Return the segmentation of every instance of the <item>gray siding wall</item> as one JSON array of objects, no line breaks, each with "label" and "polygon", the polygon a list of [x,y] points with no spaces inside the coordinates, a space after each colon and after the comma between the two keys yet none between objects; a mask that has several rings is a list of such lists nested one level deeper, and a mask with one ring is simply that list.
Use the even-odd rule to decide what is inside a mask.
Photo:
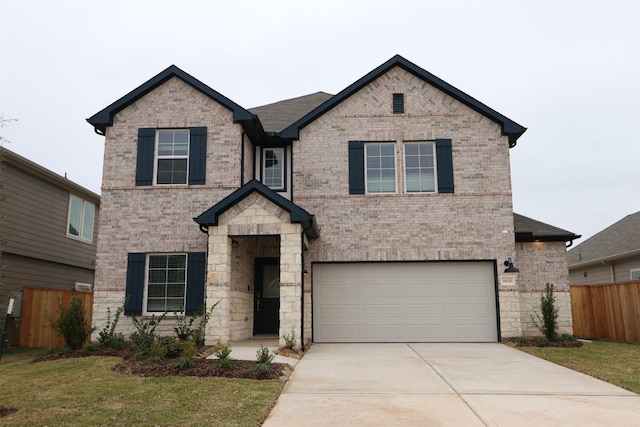
[{"label": "gray siding wall", "polygon": [[[2,178],[4,197],[2,204],[3,222],[1,226],[1,233],[6,242],[2,252],[93,270],[95,261],[99,211],[99,205],[96,204],[96,213],[94,219],[94,241],[90,243],[67,237],[66,233],[69,197],[69,191],[5,162],[2,169]],[[80,193],[75,195],[86,200]],[[89,200],[95,204],[97,201]]]},{"label": "gray siding wall", "polygon": [[[630,270],[640,268],[640,257],[632,257],[618,260],[610,261],[605,264],[596,264],[579,268],[570,268],[569,281],[572,284],[603,284],[615,282],[623,282],[630,281]],[[613,268],[613,277],[612,275]]]}]

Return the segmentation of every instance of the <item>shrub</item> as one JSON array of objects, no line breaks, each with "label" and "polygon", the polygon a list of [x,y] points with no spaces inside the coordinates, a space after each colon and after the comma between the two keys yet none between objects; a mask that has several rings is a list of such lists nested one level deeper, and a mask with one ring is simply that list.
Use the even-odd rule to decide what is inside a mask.
[{"label": "shrub", "polygon": [[182,343],[173,337],[170,336],[158,337],[156,343],[161,346],[165,348],[165,357],[170,358],[175,358],[179,356],[182,352]]},{"label": "shrub", "polygon": [[148,360],[154,363],[158,363],[164,360],[167,354],[167,350],[165,346],[160,342],[153,342],[150,346],[148,354]]},{"label": "shrub", "polygon": [[81,349],[86,342],[88,337],[91,333],[92,329],[86,319],[83,307],[82,301],[75,291],[72,291],[71,303],[69,307],[64,308],[60,302],[59,311],[59,317],[53,324],[57,332],[64,338],[66,346],[71,350]]},{"label": "shrub", "polygon": [[105,326],[98,334],[98,342],[103,346],[117,350],[124,348],[125,340],[123,333],[116,333],[115,330],[121,315],[124,309],[123,305],[116,310],[116,312],[112,322],[111,317],[111,311],[109,307],[107,310],[107,321]]},{"label": "shrub", "polygon": [[196,362],[196,361],[195,357],[191,356],[182,356],[179,360],[178,365],[177,365],[179,369],[186,369],[195,366]]},{"label": "shrub", "polygon": [[256,359],[258,364],[271,364],[275,356],[274,354],[270,353],[269,349],[264,347],[261,345],[260,349],[257,351],[256,355]]},{"label": "shrub", "polygon": [[256,363],[250,367],[250,370],[257,373],[261,375],[266,375],[269,371],[271,366],[267,363]]},{"label": "shrub", "polygon": [[[204,337],[205,329],[213,311],[220,301],[217,301],[208,312],[205,311],[203,306],[198,313],[189,317],[187,321],[187,317],[183,315],[179,316],[177,314],[176,325],[174,328],[177,338],[182,341],[193,340],[197,347],[201,347],[204,346]],[[195,327],[193,326],[197,319],[198,321]]]},{"label": "shrub", "polygon": [[553,341],[557,339],[558,335],[557,331],[558,325],[557,326],[558,310],[555,304],[555,298],[553,294],[553,284],[547,283],[545,286],[545,291],[540,297],[540,314],[535,312],[537,319],[532,316],[530,317],[534,323],[548,341]]},{"label": "shrub", "polygon": [[268,348],[266,348],[261,345],[260,349],[256,352],[256,364],[251,366],[250,370],[257,373],[261,375],[266,375],[269,371],[271,367],[270,365],[274,358],[274,354],[271,354]]},{"label": "shrub", "polygon": [[230,356],[232,350],[230,345],[226,344],[220,347],[214,354],[215,354],[219,361],[219,366],[224,369],[229,368],[234,360]]},{"label": "shrub", "polygon": [[283,337],[285,341],[285,348],[290,350],[294,349],[297,342],[295,337],[295,333],[293,327],[292,330],[288,333],[284,333]]},{"label": "shrub", "polygon": [[95,345],[92,341],[88,341],[84,346],[83,349],[89,351],[95,351]]},{"label": "shrub", "polygon": [[137,330],[130,335],[131,347],[135,354],[139,357],[148,356],[152,346],[156,340],[157,336],[155,330],[159,324],[165,317],[166,312],[159,317],[157,319],[154,314],[151,319],[147,321],[142,321],[133,316],[132,317],[132,323]]}]

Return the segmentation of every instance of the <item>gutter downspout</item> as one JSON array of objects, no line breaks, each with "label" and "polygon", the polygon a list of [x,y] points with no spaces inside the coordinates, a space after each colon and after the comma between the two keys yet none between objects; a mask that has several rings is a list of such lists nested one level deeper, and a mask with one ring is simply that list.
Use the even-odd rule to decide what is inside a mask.
[{"label": "gutter downspout", "polygon": [[610,269],[611,283],[615,283],[616,282],[615,278],[614,265],[606,262],[606,261],[603,260],[601,261],[603,265],[607,265],[610,266]]},{"label": "gutter downspout", "polygon": [[243,186],[244,182],[244,176],[245,170],[244,171],[245,164],[244,166],[245,156],[245,149],[244,145],[245,137],[246,132],[244,130],[241,135],[241,172],[239,188]]},{"label": "gutter downspout", "polygon": [[305,292],[304,279],[304,235],[304,228],[301,234],[301,351],[305,351],[304,328],[304,301],[305,297],[304,292]]}]

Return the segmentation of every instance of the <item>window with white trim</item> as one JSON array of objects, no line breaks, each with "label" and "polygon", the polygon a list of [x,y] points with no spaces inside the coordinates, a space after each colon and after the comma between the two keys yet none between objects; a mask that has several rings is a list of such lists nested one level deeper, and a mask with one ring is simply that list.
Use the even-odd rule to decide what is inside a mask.
[{"label": "window with white trim", "polygon": [[76,196],[70,194],[69,203],[67,229],[67,237],[75,238],[92,243],[93,235],[95,209],[95,205]]},{"label": "window with white trim", "polygon": [[285,190],[285,151],[284,147],[278,147],[276,148],[264,148],[262,158],[262,183],[273,190]]},{"label": "window with white trim", "polygon": [[172,130],[157,130],[157,140],[155,170],[155,176],[156,184],[187,184],[188,172],[189,148],[189,139],[190,133],[188,129],[176,129]]},{"label": "window with white trim", "polygon": [[365,143],[365,173],[366,193],[396,193],[396,174],[395,143]]},{"label": "window with white trim", "polygon": [[631,269],[630,272],[630,280],[640,280],[640,268],[636,269]]},{"label": "window with white trim", "polygon": [[408,193],[415,193],[436,192],[436,177],[435,144],[432,142],[413,142],[404,144],[405,166],[405,191]]},{"label": "window with white trim", "polygon": [[144,300],[144,309],[145,313],[155,313],[176,312],[180,313],[184,311],[185,306],[187,275],[187,254],[182,253],[178,254],[150,254],[147,258],[147,276]]}]

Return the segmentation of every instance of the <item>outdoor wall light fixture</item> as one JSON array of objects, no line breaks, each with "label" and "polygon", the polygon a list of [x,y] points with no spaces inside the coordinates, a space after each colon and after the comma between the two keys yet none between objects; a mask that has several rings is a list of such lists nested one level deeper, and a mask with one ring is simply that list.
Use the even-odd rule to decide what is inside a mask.
[{"label": "outdoor wall light fixture", "polygon": [[504,261],[504,264],[507,268],[503,271],[506,273],[518,273],[519,271],[519,269],[514,266],[512,261],[510,257],[509,256],[508,260]]}]

